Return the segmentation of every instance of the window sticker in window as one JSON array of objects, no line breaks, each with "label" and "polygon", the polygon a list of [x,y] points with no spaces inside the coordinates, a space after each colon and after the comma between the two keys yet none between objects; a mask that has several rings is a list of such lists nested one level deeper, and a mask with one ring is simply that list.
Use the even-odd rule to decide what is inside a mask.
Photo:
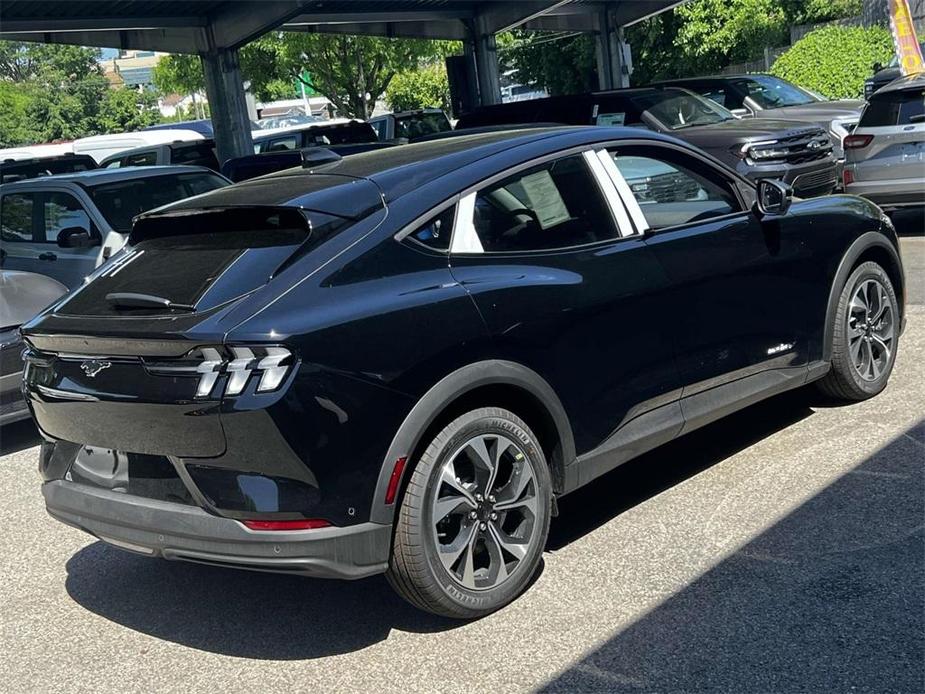
[{"label": "window sticker in window", "polygon": [[596,125],[601,126],[624,126],[626,116],[625,112],[619,112],[617,113],[601,113],[597,115],[595,122]]},{"label": "window sticker in window", "polygon": [[545,230],[569,220],[571,216],[562,197],[548,170],[542,170],[523,177],[520,182],[529,203],[529,208],[536,213],[538,222],[541,228]]}]

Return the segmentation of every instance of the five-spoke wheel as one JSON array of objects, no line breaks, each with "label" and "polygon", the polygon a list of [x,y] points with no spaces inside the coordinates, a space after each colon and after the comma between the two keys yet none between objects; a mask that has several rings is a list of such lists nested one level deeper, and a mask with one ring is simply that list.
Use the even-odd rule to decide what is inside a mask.
[{"label": "five-spoke wheel", "polygon": [[551,481],[546,459],[537,439],[526,423],[507,409],[488,407],[471,411],[450,422],[433,440],[416,463],[398,513],[388,578],[399,593],[417,606],[448,617],[477,617],[505,606],[525,589],[539,565],[548,532],[551,502]]},{"label": "five-spoke wheel", "polygon": [[530,460],[517,442],[503,434],[477,434],[464,443],[443,463],[439,478],[439,486],[431,504],[435,543],[443,566],[462,586],[474,590],[491,588],[506,580],[518,567],[526,554],[536,528],[537,502],[536,477]]},{"label": "five-spoke wheel", "polygon": [[881,266],[874,262],[864,262],[853,271],[841,291],[837,308],[831,319],[831,370],[818,384],[824,393],[840,400],[856,401],[865,399],[877,394],[886,386],[895,361],[900,319],[899,305],[889,276]]}]

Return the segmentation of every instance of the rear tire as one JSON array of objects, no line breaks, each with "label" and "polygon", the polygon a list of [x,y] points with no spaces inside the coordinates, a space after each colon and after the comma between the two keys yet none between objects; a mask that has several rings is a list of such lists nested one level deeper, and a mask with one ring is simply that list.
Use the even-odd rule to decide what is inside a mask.
[{"label": "rear tire", "polygon": [[478,617],[502,608],[521,594],[536,573],[547,538],[551,513],[551,481],[546,459],[535,435],[521,419],[505,409],[490,407],[467,412],[447,425],[431,442],[413,470],[398,513],[387,580],[400,595],[416,607],[441,616],[466,619]]},{"label": "rear tire", "polygon": [[896,358],[900,316],[895,291],[887,274],[880,265],[874,262],[865,262],[855,269],[844,286],[834,316],[831,368],[828,374],[816,384],[826,396],[845,401],[860,401],[876,395],[886,387]]}]

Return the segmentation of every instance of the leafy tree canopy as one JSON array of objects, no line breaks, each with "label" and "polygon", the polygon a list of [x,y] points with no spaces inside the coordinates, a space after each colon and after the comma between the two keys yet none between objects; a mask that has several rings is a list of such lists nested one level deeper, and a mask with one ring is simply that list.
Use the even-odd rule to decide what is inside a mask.
[{"label": "leafy tree canopy", "polygon": [[890,32],[882,27],[855,27],[827,26],[809,33],[776,60],[770,72],[833,99],[862,97],[864,81],[871,73],[875,62],[887,63],[892,56],[894,49]]},{"label": "leafy tree canopy", "polygon": [[449,113],[450,107],[450,99],[448,81],[445,66],[440,63],[434,63],[415,69],[398,72],[391,81],[386,91],[386,100],[390,108],[395,111],[400,111],[432,107],[440,108]]},{"label": "leafy tree canopy", "polygon": [[145,126],[158,121],[160,117],[153,95],[140,94],[131,89],[111,90],[98,64],[99,50],[85,47],[0,41],[0,146],[40,143],[63,139],[72,139],[103,132],[118,132]]}]

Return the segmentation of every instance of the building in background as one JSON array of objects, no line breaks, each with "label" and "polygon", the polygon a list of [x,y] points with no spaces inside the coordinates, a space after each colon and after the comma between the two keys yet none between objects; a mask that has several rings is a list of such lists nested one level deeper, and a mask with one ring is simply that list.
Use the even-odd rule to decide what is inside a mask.
[{"label": "building in background", "polygon": [[115,57],[104,59],[100,62],[104,73],[113,88],[125,86],[140,89],[153,90],[153,69],[162,57],[167,54],[150,51],[132,51],[122,51]]}]

